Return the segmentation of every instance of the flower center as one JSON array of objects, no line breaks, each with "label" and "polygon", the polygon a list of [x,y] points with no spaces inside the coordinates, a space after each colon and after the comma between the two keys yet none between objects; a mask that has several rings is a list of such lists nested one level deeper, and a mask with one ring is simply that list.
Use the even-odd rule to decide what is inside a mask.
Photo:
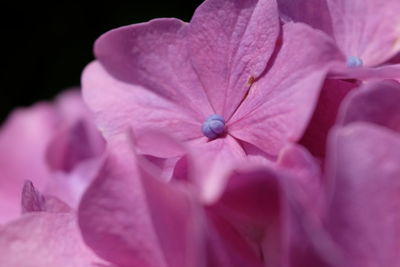
[{"label": "flower center", "polygon": [[354,56],[349,56],[347,59],[347,66],[351,68],[358,67],[362,66],[363,64],[363,60],[362,62],[361,58]]},{"label": "flower center", "polygon": [[215,114],[209,116],[204,122],[201,128],[203,134],[207,137],[211,139],[214,139],[224,133],[225,127],[225,121],[223,117],[219,115]]}]

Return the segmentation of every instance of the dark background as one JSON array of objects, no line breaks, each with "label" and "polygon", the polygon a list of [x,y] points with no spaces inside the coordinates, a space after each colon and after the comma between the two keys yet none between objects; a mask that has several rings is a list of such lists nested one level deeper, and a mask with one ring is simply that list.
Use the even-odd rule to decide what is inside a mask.
[{"label": "dark background", "polygon": [[176,17],[188,22],[196,8],[203,0],[147,0],[143,1],[133,0],[131,1],[112,1],[91,3],[83,1],[79,3],[55,1],[48,3],[30,3],[18,2],[7,6],[1,5],[1,48],[2,53],[1,60],[2,64],[1,79],[0,110],[0,122],[2,122],[12,109],[22,106],[28,106],[37,101],[52,99],[57,93],[70,87],[79,86],[81,70],[93,59],[92,46],[97,37],[103,33],[113,28],[134,23],[147,21],[153,18],[162,17]]}]

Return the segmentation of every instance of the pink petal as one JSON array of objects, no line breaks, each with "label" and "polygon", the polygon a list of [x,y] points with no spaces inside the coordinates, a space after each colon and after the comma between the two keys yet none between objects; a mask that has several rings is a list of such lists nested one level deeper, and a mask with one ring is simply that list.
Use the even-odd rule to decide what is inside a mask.
[{"label": "pink petal", "polygon": [[170,133],[181,140],[188,140],[202,136],[200,128],[203,121],[194,119],[187,111],[178,105],[138,86],[134,86],[117,80],[108,74],[98,62],[95,62],[86,67],[82,79],[83,93],[85,101],[94,112],[96,116],[97,123],[104,136],[108,139],[112,136],[125,131],[132,126],[133,130],[157,129]]},{"label": "pink petal", "polygon": [[353,122],[360,121],[370,122],[376,124],[384,126],[400,133],[400,82],[389,81],[380,81],[367,83],[359,88],[359,89],[351,93],[346,99],[341,108],[338,120],[340,123],[345,125]]},{"label": "pink petal", "polygon": [[326,141],[328,133],[331,128],[335,124],[338,111],[344,97],[353,89],[358,86],[356,83],[340,80],[328,79],[325,82],[318,100],[318,103],[310,122],[300,142],[303,145],[316,156],[323,158],[326,152]]},{"label": "pink petal", "polygon": [[188,44],[193,65],[216,113],[228,119],[240,103],[253,80],[258,78],[264,70],[274,50],[276,40],[279,33],[279,23],[276,3],[272,0],[210,0],[204,2],[196,11],[190,23],[189,28]]},{"label": "pink petal", "polygon": [[341,58],[331,41],[324,35],[303,24],[297,23],[284,24],[282,45],[273,64],[267,73],[254,83],[247,97],[229,122],[227,127],[230,134],[239,139],[251,143],[272,155],[276,155],[283,146],[290,141],[295,142],[301,137],[308,123],[314,109],[328,67],[332,60],[340,60]]},{"label": "pink petal", "polygon": [[0,261],[2,266],[13,267],[51,267],[58,266],[63,267],[88,266],[101,266],[102,261],[97,258],[83,243],[76,221],[75,215],[71,213],[49,213],[39,212],[24,215],[19,219],[4,226],[0,227]]},{"label": "pink petal", "polygon": [[[180,105],[195,118],[202,120],[207,116],[213,113],[205,94],[195,72],[192,68],[186,46],[187,27],[185,23],[176,19],[157,19],[146,23],[138,24],[119,28],[108,32],[101,36],[95,43],[95,53],[100,62],[111,75],[120,80],[128,83],[141,85],[157,94],[161,97]],[[132,88],[127,87],[131,94],[135,94]],[[85,86],[91,90],[99,90],[95,87],[91,87]]]},{"label": "pink petal", "polygon": [[348,126],[336,129],[332,134],[329,144],[330,154],[327,164],[327,176],[330,180],[329,195],[331,200],[328,213],[327,224],[333,239],[342,249],[343,255],[352,266],[361,266],[365,267],[380,266],[396,267],[400,265],[400,245],[398,237],[400,236],[400,215],[398,211],[400,207],[400,166],[399,162],[400,156],[400,140],[397,134],[369,123],[353,123]]},{"label": "pink petal", "polygon": [[253,248],[246,239],[231,223],[231,222],[222,216],[219,215],[218,212],[210,211],[207,213],[208,217],[207,240],[208,249],[207,252],[207,266],[214,267],[240,267],[244,266],[253,267],[260,267],[264,266],[261,262],[259,252]]},{"label": "pink petal", "polygon": [[114,138],[109,147],[109,156],[99,175],[85,194],[79,210],[79,221],[85,241],[101,257],[119,265],[126,266],[160,267],[201,266],[201,262],[197,249],[201,244],[198,239],[199,227],[201,223],[197,215],[197,209],[193,204],[190,197],[182,188],[163,183],[146,172],[139,173],[131,147],[131,143],[124,138]]}]

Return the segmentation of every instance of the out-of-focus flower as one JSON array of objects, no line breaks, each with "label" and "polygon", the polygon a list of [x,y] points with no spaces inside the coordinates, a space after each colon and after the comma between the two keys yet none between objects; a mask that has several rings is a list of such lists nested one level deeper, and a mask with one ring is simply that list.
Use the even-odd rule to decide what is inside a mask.
[{"label": "out-of-focus flower", "polygon": [[92,122],[91,116],[83,103],[79,91],[68,91],[57,98],[54,103],[40,103],[28,108],[15,111],[5,123],[0,134],[0,181],[1,185],[0,194],[0,217],[2,225],[0,225],[0,262],[2,266],[17,267],[21,266],[32,267],[41,267],[60,266],[64,267],[85,266],[106,266],[104,261],[99,259],[83,242],[77,223],[75,211],[79,202],[81,195],[97,172],[102,160],[104,141]]},{"label": "out-of-focus flower", "polygon": [[296,21],[306,23],[317,29],[322,30],[333,38],[341,52],[347,57],[344,63],[335,70],[335,76],[343,78],[376,79],[377,78],[399,78],[400,74],[400,64],[389,60],[400,51],[400,19],[399,15],[400,9],[400,2],[396,0],[391,0],[387,1],[383,4],[378,0],[310,0],[306,1],[292,0],[278,0],[278,4],[282,19],[285,21]]},{"label": "out-of-focus flower", "polygon": [[[95,53],[98,60],[87,67],[83,75],[82,83],[85,100],[96,115],[99,126],[107,139],[131,127],[135,134],[150,128],[162,130],[187,143],[198,151],[198,157],[208,159],[209,170],[220,169],[228,163],[233,164],[247,154],[249,147],[255,148],[274,158],[286,143],[297,141],[301,136],[314,108],[321,84],[332,60],[343,60],[332,43],[322,34],[301,23],[289,23],[280,28],[275,1],[269,0],[251,1],[207,0],[198,8],[189,24],[173,19],[158,19],[147,23],[123,27],[109,32],[100,37],[95,44]],[[169,157],[143,143],[138,139],[136,144],[138,152],[162,158]]]},{"label": "out-of-focus flower", "polygon": [[21,212],[20,207],[21,192],[25,181],[30,180],[41,192],[55,196],[67,203],[71,207],[76,208],[82,193],[95,174],[100,163],[104,144],[102,137],[94,126],[90,114],[84,105],[78,91],[70,91],[63,94],[53,103],[40,103],[30,108],[17,110],[6,121],[0,132],[0,200],[0,222],[6,222],[19,216]]}]

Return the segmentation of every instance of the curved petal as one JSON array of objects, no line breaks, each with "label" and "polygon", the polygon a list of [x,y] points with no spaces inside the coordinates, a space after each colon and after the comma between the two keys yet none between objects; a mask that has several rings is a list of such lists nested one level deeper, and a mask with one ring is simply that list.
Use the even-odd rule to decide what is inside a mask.
[{"label": "curved petal", "polygon": [[225,186],[228,173],[232,171],[233,167],[242,162],[247,160],[245,153],[237,141],[229,135],[225,137],[216,139],[212,141],[205,143],[200,142],[191,146],[190,154],[194,160],[191,174],[192,174],[193,183],[199,188],[201,198],[206,203],[212,203],[218,198],[223,191]]},{"label": "curved petal", "polygon": [[357,90],[351,93],[345,100],[340,110],[340,113],[338,118],[338,122],[344,125],[359,121],[369,122],[383,126],[398,132],[400,133],[400,82],[389,81],[382,81],[366,83]]},{"label": "curved petal", "polygon": [[[213,113],[206,96],[198,79],[191,65],[186,45],[187,24],[177,19],[157,19],[147,23],[143,23],[119,28],[108,32],[102,35],[95,43],[95,53],[96,57],[110,74],[120,80],[127,83],[140,85],[166,99],[182,106],[197,119],[202,120],[207,116]],[[127,87],[126,90],[130,90],[133,95],[132,88]]]},{"label": "curved petal", "polygon": [[300,143],[306,147],[313,155],[324,158],[326,153],[326,139],[330,130],[335,124],[339,108],[344,98],[350,91],[359,85],[356,83],[347,81],[331,79],[327,79],[325,82],[320,94],[316,108],[309,124],[305,132],[300,141]]},{"label": "curved petal", "polygon": [[115,264],[125,266],[162,267],[201,266],[201,261],[199,257],[201,243],[198,238],[201,222],[201,218],[190,197],[182,188],[163,183],[145,172],[139,170],[129,141],[124,137],[119,136],[110,143],[108,158],[98,176],[86,192],[79,208],[79,223],[85,241],[97,254]]},{"label": "curved petal", "polygon": [[102,266],[103,261],[98,259],[84,244],[76,222],[76,216],[71,213],[55,213],[37,212],[24,215],[19,219],[4,226],[0,227],[0,257],[0,261],[3,266],[12,267],[26,266],[27,267],[52,267],[57,266],[64,267],[89,266],[91,267]]},{"label": "curved petal", "polygon": [[348,262],[355,266],[387,266],[394,267],[400,265],[400,245],[398,238],[400,234],[400,215],[398,211],[400,206],[400,140],[398,135],[384,128],[367,123],[351,123],[345,127],[340,127],[331,134],[329,145],[330,153],[327,163],[327,178],[331,181],[329,189],[330,195],[330,203],[326,223],[334,241],[341,247]]},{"label": "curved petal", "polygon": [[97,61],[86,67],[82,77],[83,95],[86,102],[95,114],[97,123],[104,136],[108,139],[114,135],[125,132],[128,128],[132,128],[134,132],[138,129],[145,130],[146,128],[162,130],[182,140],[188,140],[202,136],[200,128],[202,121],[195,119],[177,104],[169,101],[157,95],[138,86],[135,86],[119,81],[111,76]]},{"label": "curved petal", "polygon": [[273,52],[280,29],[277,9],[275,0],[207,0],[196,11],[189,25],[188,45],[190,50],[190,59],[217,114],[221,114],[226,118],[230,117],[246,93],[253,80],[258,78],[264,70]]},{"label": "curved petal", "polygon": [[313,111],[328,68],[333,60],[341,60],[341,55],[336,49],[334,44],[323,34],[301,23],[288,23],[283,26],[283,35],[282,46],[278,52],[276,58],[268,72],[255,82],[250,90],[248,95],[227,125],[229,133],[237,138],[253,144],[271,155],[277,155],[280,149],[289,141],[296,142],[302,135],[308,123]]},{"label": "curved petal", "polygon": [[[250,245],[253,251],[253,256],[259,263],[263,263],[267,266],[283,266],[287,259],[286,241],[289,233],[287,227],[287,202],[285,196],[285,187],[283,186],[286,178],[280,173],[268,168],[252,167],[253,168],[236,169],[231,174],[223,193],[217,202],[211,208],[211,212],[222,218],[239,232]],[[239,256],[241,252],[236,252]]]}]

